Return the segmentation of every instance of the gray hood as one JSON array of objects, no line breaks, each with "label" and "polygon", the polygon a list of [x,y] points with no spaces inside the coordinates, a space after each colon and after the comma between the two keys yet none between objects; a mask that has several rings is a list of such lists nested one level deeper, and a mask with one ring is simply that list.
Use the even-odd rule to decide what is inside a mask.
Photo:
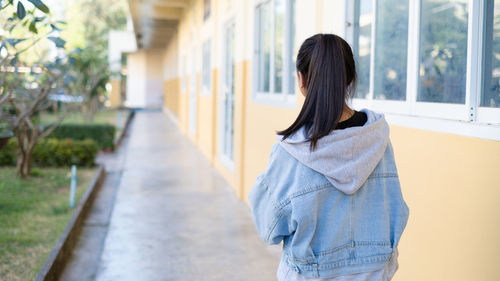
[{"label": "gray hood", "polygon": [[364,126],[352,127],[340,130],[334,130],[328,135],[319,139],[315,150],[311,153],[309,147],[310,143],[306,139],[304,126],[285,140],[281,141],[282,136],[278,135],[277,138],[284,149],[300,162],[310,168],[324,175],[331,182],[334,187],[347,194],[353,194],[362,186],[384,155],[389,139],[389,127],[383,115],[363,108],[361,111],[367,113],[367,121]]}]

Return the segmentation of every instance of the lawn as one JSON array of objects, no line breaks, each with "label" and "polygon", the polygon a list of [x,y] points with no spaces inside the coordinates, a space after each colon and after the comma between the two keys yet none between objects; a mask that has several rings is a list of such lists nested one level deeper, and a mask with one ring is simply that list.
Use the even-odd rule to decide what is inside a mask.
[{"label": "lawn", "polygon": [[[91,123],[98,124],[108,124],[115,125],[117,128],[115,137],[119,136],[122,130],[129,112],[128,110],[114,110],[108,109],[106,110],[100,110],[96,115],[94,119]],[[62,123],[85,123],[83,116],[80,112],[74,112],[76,113],[71,113],[66,116]],[[50,113],[45,112],[41,114],[41,122],[45,124],[53,122],[58,118],[56,116]]]},{"label": "lawn", "polygon": [[[32,178],[25,180],[15,177],[15,169],[1,167],[0,172],[0,280],[8,280],[12,281],[23,280],[32,280],[40,269],[69,220],[74,210],[68,207],[69,185],[70,185],[69,168],[52,168],[34,169]],[[82,168],[77,171],[78,181],[76,200],[77,205],[87,188],[97,168]]]}]

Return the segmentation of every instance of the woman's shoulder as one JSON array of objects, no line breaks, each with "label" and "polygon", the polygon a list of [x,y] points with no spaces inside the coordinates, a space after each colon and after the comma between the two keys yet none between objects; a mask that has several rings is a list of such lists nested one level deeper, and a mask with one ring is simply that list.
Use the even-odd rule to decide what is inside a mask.
[{"label": "woman's shoulder", "polygon": [[303,164],[295,158],[281,146],[280,141],[279,141],[272,145],[270,156],[270,161],[265,174],[266,176],[266,180],[276,186],[284,186],[296,190],[309,187],[316,185],[323,185],[329,182],[324,176]]}]

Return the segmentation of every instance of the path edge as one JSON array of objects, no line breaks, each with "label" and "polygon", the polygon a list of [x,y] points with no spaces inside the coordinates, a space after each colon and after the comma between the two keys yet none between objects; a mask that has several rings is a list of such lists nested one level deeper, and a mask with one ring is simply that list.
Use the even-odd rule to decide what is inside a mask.
[{"label": "path edge", "polygon": [[133,109],[131,109],[128,115],[123,129],[118,139],[116,140],[115,141],[113,145],[113,151],[116,151],[119,147],[123,141],[129,129],[130,125],[131,122],[134,116],[136,111]]},{"label": "path edge", "polygon": [[100,165],[97,171],[83,196],[61,235],[59,237],[57,242],[35,278],[34,281],[57,280],[64,268],[66,262],[71,254],[89,211],[98,192],[101,187],[106,175],[105,169],[103,165]]}]

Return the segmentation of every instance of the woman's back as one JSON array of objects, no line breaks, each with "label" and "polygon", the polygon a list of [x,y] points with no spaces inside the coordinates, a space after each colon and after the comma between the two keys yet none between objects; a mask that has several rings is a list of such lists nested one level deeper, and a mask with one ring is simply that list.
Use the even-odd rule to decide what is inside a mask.
[{"label": "woman's back", "polygon": [[368,119],[364,126],[335,130],[330,134],[320,139],[315,150],[311,153],[303,131],[299,131],[286,140],[276,143],[273,147],[269,166],[259,177],[249,197],[256,225],[262,238],[271,245],[283,242],[282,262],[297,273],[307,277],[331,277],[376,271],[384,268],[393,255],[408,218],[408,209],[402,197],[392,148],[388,138],[388,127],[383,116],[364,109]]},{"label": "woman's back", "polygon": [[277,132],[279,142],[274,145],[268,167],[257,179],[249,195],[249,200],[259,235],[269,244],[284,243],[280,269],[292,278],[338,278],[333,280],[370,281],[390,279],[397,268],[397,246],[407,222],[409,210],[402,197],[393,151],[389,138],[389,126],[382,115],[366,109],[362,110],[366,117],[366,123],[348,126],[340,121],[348,120],[353,111],[346,101],[354,95],[357,77],[355,62],[350,46],[341,37],[331,34],[317,34],[305,40],[298,52],[296,65],[299,88],[306,99],[296,119],[287,129]]}]

